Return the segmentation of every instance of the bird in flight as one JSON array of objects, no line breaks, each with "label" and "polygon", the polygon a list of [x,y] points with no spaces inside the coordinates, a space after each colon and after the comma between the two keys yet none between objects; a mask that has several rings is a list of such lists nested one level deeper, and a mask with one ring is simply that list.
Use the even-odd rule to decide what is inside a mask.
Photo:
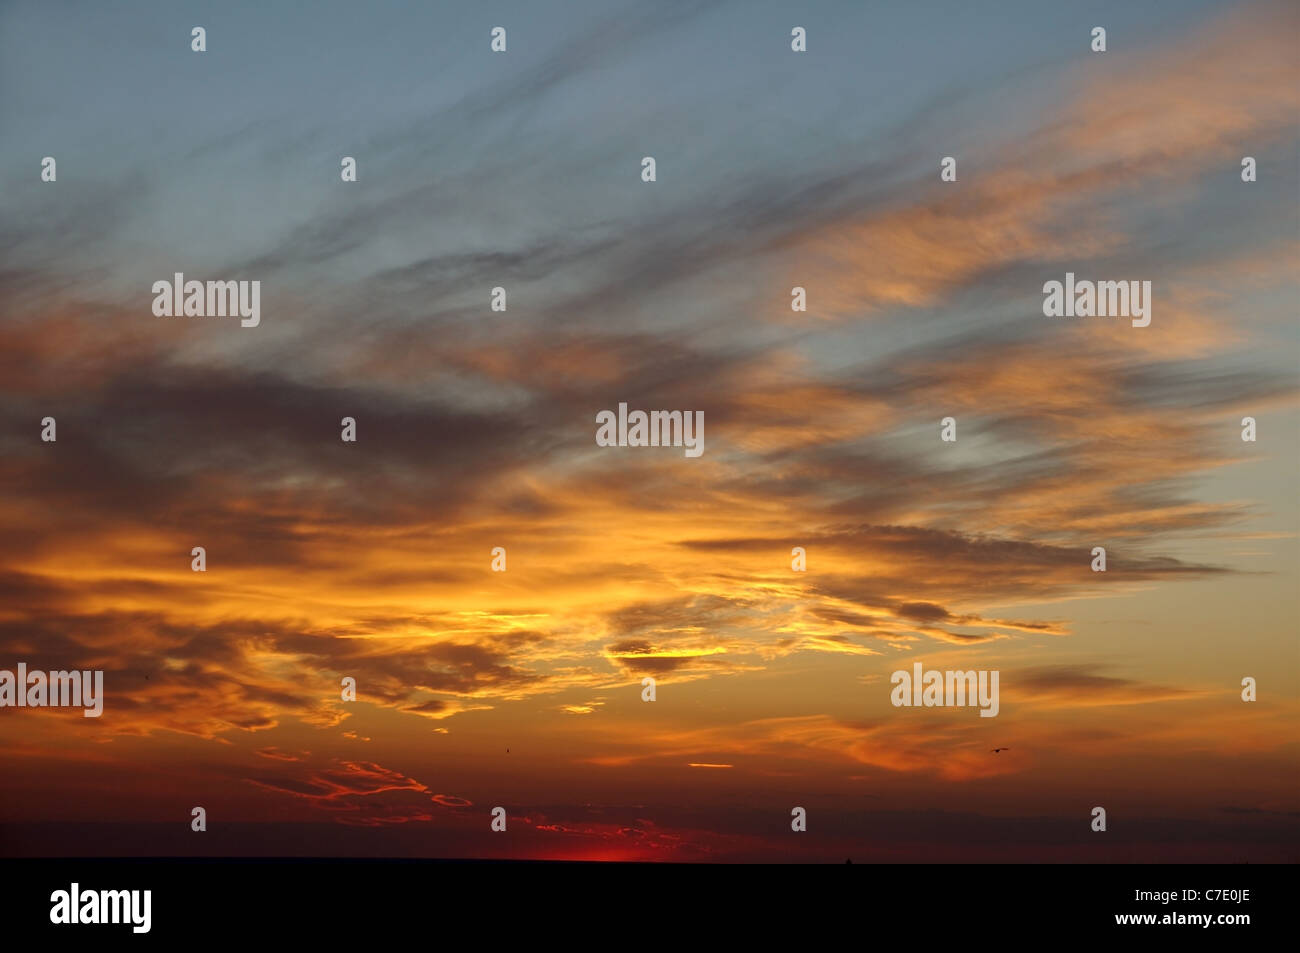
[{"label": "bird in flight", "polygon": [[991,749],[993,753],[998,753],[1005,750],[1010,750],[1006,747],[998,747],[1000,748]]}]

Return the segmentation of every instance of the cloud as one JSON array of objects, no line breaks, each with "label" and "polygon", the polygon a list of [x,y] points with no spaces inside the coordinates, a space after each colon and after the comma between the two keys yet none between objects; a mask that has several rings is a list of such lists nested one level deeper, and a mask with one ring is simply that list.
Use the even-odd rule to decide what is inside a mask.
[{"label": "cloud", "polygon": [[1206,697],[1207,691],[1163,686],[1115,676],[1102,674],[1104,666],[1093,664],[1038,666],[1015,673],[1014,677],[1007,677],[1005,684],[1011,697],[1044,707],[1076,708],[1082,707],[1147,704],[1174,701],[1193,700]]},{"label": "cloud", "polygon": [[[665,75],[658,57],[712,12],[682,3],[540,30],[532,54],[499,74],[373,118],[362,189],[276,193],[279,170],[310,168],[324,132],[238,109],[246,141],[219,128],[112,161],[99,177],[59,183],[59,202],[10,189],[0,240],[12,260],[0,273],[0,397],[0,652],[44,669],[104,668],[105,715],[72,733],[58,711],[0,724],[0,748],[30,754],[25,731],[39,731],[97,766],[115,737],[160,760],[228,744],[255,767],[245,792],[295,799],[349,824],[377,827],[425,822],[473,802],[327,746],[360,739],[386,764],[446,741],[466,773],[445,783],[486,804],[470,748],[520,713],[554,735],[547,772],[595,762],[616,771],[679,770],[701,785],[756,774],[816,778],[837,792],[850,777],[989,785],[1030,771],[1066,731],[1071,755],[1105,744],[1142,757],[1163,742],[1273,755],[1287,708],[1225,717],[1206,741],[1165,711],[1215,700],[1186,658],[1155,680],[1058,654],[1098,638],[1098,613],[1077,612],[1078,601],[1123,599],[1163,633],[1171,583],[1193,581],[1227,598],[1257,580],[1218,542],[1279,527],[1284,462],[1236,439],[1240,417],[1294,411],[1294,159],[1297,76],[1292,5],[1247,5],[1131,52],[1004,67],[1035,94],[1002,101],[999,88],[954,89],[946,71],[895,112],[861,113],[773,141],[769,73],[727,72],[742,108],[721,110],[689,55]],[[979,720],[886,714],[852,694],[906,654],[931,649],[1005,663],[1003,730],[1016,733],[1011,750],[993,759]],[[265,281],[265,320],[255,333],[205,319],[154,319],[147,288],[187,262]],[[1040,287],[1065,272],[1152,278],[1154,323],[1043,320]],[[621,402],[705,412],[706,456],[596,448],[593,415]],[[726,846],[693,829],[700,853],[655,839],[644,805],[614,819],[538,809],[537,831],[639,856],[702,856]],[[676,725],[628,720],[644,673],[725,698]],[[639,187],[628,131],[649,128],[676,145],[653,192]],[[237,205],[182,243],[171,200],[216,195]],[[653,74],[685,97],[620,99],[610,74],[631,69],[636,90]],[[963,144],[958,184],[938,182],[933,128]],[[1128,742],[1111,721],[1130,705],[1151,704],[1140,738]],[[1244,193],[1235,167],[1248,148],[1268,174]],[[1244,620],[1288,632],[1281,610],[1252,605]],[[622,109],[605,127],[568,136],[604,103]],[[507,284],[510,311],[490,312],[485,291]],[[809,289],[810,312],[789,311],[792,286]],[[958,418],[958,443],[938,441],[938,421]],[[509,572],[489,570],[495,545],[509,548]],[[357,419],[358,443],[338,439],[342,416]],[[43,416],[58,418],[58,441],[38,440]],[[1094,545],[1108,548],[1108,572],[1089,570]],[[207,572],[190,572],[191,546],[207,549]],[[339,699],[341,677],[357,679],[357,702]],[[807,549],[807,572],[791,570],[791,547]],[[818,76],[848,90],[855,73]]]},{"label": "cloud", "polygon": [[450,807],[465,807],[472,806],[472,801],[452,795],[437,794],[432,796],[433,801],[443,806]]},{"label": "cloud", "polygon": [[426,786],[397,772],[371,762],[337,759],[332,759],[329,767],[315,771],[306,778],[248,778],[249,782],[258,786],[310,800],[331,801],[359,796],[363,797],[393,791],[408,791],[427,792]]},{"label": "cloud", "polygon": [[300,755],[282,751],[277,746],[268,746],[256,750],[256,754],[262,757],[274,760],[294,762],[300,761],[311,752],[304,752]]}]

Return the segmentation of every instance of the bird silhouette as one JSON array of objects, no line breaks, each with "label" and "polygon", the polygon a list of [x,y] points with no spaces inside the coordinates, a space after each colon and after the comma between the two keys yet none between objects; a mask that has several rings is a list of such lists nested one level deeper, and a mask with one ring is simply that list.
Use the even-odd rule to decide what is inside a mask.
[{"label": "bird silhouette", "polygon": [[1010,750],[1006,747],[998,747],[1000,748],[991,749],[993,753],[998,753],[1005,750]]}]

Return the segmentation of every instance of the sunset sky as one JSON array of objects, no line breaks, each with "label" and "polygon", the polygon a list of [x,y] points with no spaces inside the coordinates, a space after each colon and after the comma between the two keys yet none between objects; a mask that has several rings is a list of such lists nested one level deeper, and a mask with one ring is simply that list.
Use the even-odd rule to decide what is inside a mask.
[{"label": "sunset sky", "polygon": [[[596,3],[5,3],[0,24],[0,669],[103,669],[105,712],[0,708],[0,855],[343,855],[693,861],[1272,861],[1300,859],[1300,509],[1297,498],[1300,422],[1300,10],[1295,3]],[[923,667],[1000,671],[1000,713],[890,705],[890,673]],[[1044,317],[1042,284],[1065,276],[1152,282],[1152,320]],[[153,315],[153,282],[188,278],[261,281],[261,322]],[[630,408],[704,411],[704,451],[596,446],[596,413]],[[508,52],[489,51],[492,27],[508,29]],[[358,182],[340,181],[341,157],[357,158]],[[807,28],[808,52],[791,52],[791,27]],[[957,182],[940,182],[942,157],[957,157]],[[207,28],[207,52],[190,51],[191,27]],[[791,287],[807,288],[808,312],[791,311]],[[191,807],[207,809],[208,831],[190,831]],[[492,807],[507,808],[507,832],[489,830]],[[808,831],[790,831],[792,807],[807,808]],[[42,157],[57,158],[57,182],[40,181]],[[657,182],[641,181],[641,157],[656,157]],[[1090,50],[1092,27],[1107,28],[1107,52]],[[508,311],[488,307],[494,286],[508,289]],[[1092,547],[1107,548],[1107,572],[1091,571]],[[343,416],[356,418],[357,442],[339,439]],[[340,700],[342,677],[356,678],[358,701]],[[192,547],[206,548],[207,572],[191,572]],[[957,418],[957,442],[939,440],[945,416]],[[1258,181],[1242,182],[1242,157],[1257,159]],[[57,442],[40,440],[44,416],[57,418]],[[1108,812],[1106,833],[1088,827],[1095,805]]]}]

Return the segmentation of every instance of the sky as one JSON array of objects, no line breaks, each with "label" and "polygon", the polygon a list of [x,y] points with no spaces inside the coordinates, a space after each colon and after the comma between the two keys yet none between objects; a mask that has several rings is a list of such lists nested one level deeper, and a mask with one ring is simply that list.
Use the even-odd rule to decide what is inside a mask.
[{"label": "sky", "polygon": [[[1271,862],[1300,860],[1298,591],[1300,11],[1290,3],[481,3],[138,3],[107,6],[14,2],[0,15],[0,669],[104,670],[105,711],[0,708],[0,856],[169,855],[401,856],[728,862]],[[1151,281],[1151,319],[1045,317],[1043,284],[1065,277]],[[598,446],[596,414],[619,407],[703,412],[705,450]],[[999,671],[1000,711],[891,705],[892,672],[928,669]],[[260,281],[261,320],[155,316],[153,283],[185,278]]]}]

